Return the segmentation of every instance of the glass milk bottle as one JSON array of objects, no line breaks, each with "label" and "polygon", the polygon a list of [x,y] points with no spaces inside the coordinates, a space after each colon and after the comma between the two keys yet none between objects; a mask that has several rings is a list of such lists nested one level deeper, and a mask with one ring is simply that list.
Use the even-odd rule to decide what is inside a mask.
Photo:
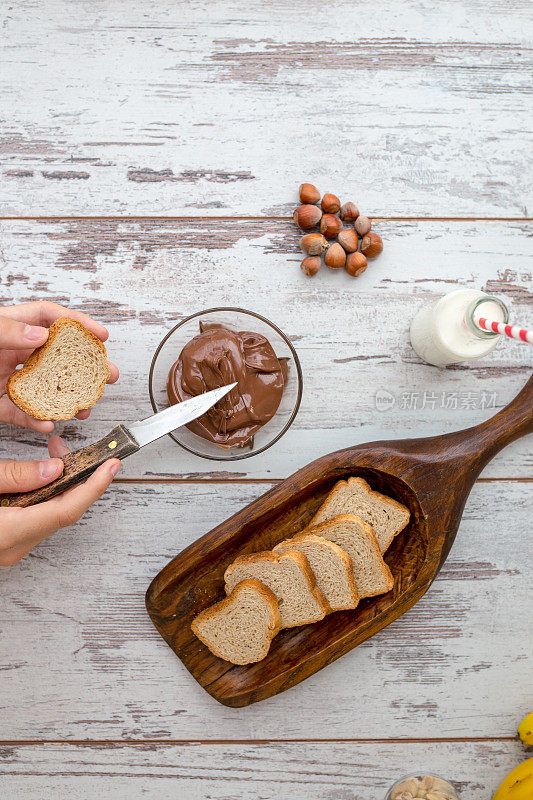
[{"label": "glass milk bottle", "polygon": [[452,364],[484,357],[492,351],[500,339],[501,334],[483,330],[474,323],[474,315],[505,323],[510,319],[508,309],[503,301],[478,290],[461,288],[447,294],[434,303],[420,309],[411,322],[410,333],[412,347],[421,359],[436,366],[443,367]]}]

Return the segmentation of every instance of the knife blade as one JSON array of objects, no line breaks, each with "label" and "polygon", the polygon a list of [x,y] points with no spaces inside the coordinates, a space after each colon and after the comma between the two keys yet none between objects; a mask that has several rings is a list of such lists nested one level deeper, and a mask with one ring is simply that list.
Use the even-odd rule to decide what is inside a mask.
[{"label": "knife blade", "polygon": [[210,391],[169,407],[143,420],[135,422],[127,426],[129,431],[141,447],[201,416],[205,413],[236,386],[236,382]]},{"label": "knife blade", "polygon": [[63,456],[64,470],[60,478],[38,489],[23,493],[1,496],[0,507],[27,507],[49,499],[86,480],[99,466],[111,458],[122,459],[134,453],[147,444],[201,416],[234,388],[238,384],[232,383],[197,396],[163,410],[151,416],[127,425],[118,425],[107,435],[93,444]]}]

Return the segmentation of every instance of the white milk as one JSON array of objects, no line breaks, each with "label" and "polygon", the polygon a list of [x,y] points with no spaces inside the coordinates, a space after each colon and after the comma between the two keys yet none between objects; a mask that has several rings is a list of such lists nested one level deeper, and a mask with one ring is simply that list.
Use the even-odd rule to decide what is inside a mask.
[{"label": "white milk", "polygon": [[441,367],[451,364],[483,357],[492,351],[502,336],[496,333],[477,329],[473,321],[474,309],[477,317],[481,316],[491,320],[508,322],[508,310],[503,302],[480,291],[472,289],[459,289],[449,293],[434,303],[419,310],[412,321],[410,329],[411,344],[416,353],[426,362]]}]

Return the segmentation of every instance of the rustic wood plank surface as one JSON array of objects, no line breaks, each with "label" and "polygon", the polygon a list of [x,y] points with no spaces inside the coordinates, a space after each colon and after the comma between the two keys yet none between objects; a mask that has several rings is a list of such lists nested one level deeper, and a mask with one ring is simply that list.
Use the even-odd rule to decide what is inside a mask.
[{"label": "rustic wood plank surface", "polygon": [[[149,580],[174,554],[297,468],[331,450],[373,439],[430,435],[476,424],[510,401],[531,374],[528,348],[506,344],[480,363],[440,371],[420,363],[407,342],[408,322],[418,306],[462,284],[504,296],[515,319],[531,326],[530,115],[531,44],[527,35],[529,3],[451,0],[262,2],[237,0],[156,2],[29,0],[0,8],[0,304],[49,298],[94,315],[110,328],[109,352],[123,373],[86,421],[57,425],[72,447],[87,445],[116,425],[151,413],[146,383],[151,356],[162,336],[186,314],[215,305],[241,305],[271,318],[291,337],[302,361],[306,386],[300,412],[290,432],[266,454],[229,465],[195,459],[167,438],[127,460],[115,484],[74,529],[56,534],[0,578],[0,795],[28,800],[49,796],[178,797],[188,800],[297,800],[319,795],[330,800],[380,800],[394,777],[425,765],[457,780],[465,798],[484,800],[525,753],[514,738],[517,721],[530,709],[531,640],[527,612],[531,604],[531,442],[524,439],[499,454],[474,488],[453,550],[436,583],[413,610],[358,649],[281,697],[238,711],[221,707],[199,688],[156,633],[145,612],[143,596]],[[305,178],[354,202],[378,221],[386,250],[357,281],[325,271],[313,281],[300,275],[297,231],[290,220],[296,188]],[[0,457],[38,457],[44,438],[27,431],[0,429]],[[378,412],[376,398],[385,396],[392,408]]]},{"label": "rustic wood plank surface", "polygon": [[122,800],[143,796],[147,791],[163,800],[206,800],[271,800],[273,788],[279,800],[308,800],[317,796],[329,800],[382,800],[392,780],[429,764],[439,773],[448,777],[451,762],[455,765],[454,782],[468,800],[487,800],[501,778],[523,757],[523,749],[514,741],[400,743],[385,741],[369,742],[337,742],[244,744],[125,744],[119,747],[98,743],[91,744],[6,745],[0,748],[0,768],[5,794],[14,800],[40,800],[44,797],[75,797],[90,800],[101,794]]},{"label": "rustic wood plank surface", "polygon": [[[108,432],[115,424],[151,414],[147,377],[153,353],[166,332],[185,315],[216,305],[239,305],[270,317],[292,339],[303,365],[305,397],[292,429],[276,446],[255,458],[229,464],[201,460],[184,452],[168,437],[126,462],[124,476],[177,478],[208,477],[282,478],[322,454],[366,440],[434,435],[477,423],[508,402],[528,379],[531,362],[528,347],[505,341],[491,356],[479,362],[443,370],[422,364],[409,345],[408,324],[417,308],[459,285],[480,286],[505,298],[515,319],[531,324],[531,241],[528,223],[424,221],[379,222],[376,226],[385,240],[385,251],[358,280],[325,269],[313,280],[304,277],[299,269],[298,231],[290,220],[241,221],[199,220],[1,222],[0,303],[48,298],[91,313],[110,328],[109,355],[121,366],[122,378],[93,410],[91,422],[60,424],[73,446],[83,446]],[[528,442],[518,442],[495,459],[485,472],[485,476],[531,476],[532,452]],[[43,446],[43,438],[24,432],[6,432],[0,440],[1,456],[20,453],[21,441],[32,455]],[[376,395],[385,392],[395,405],[383,412],[376,409]]]},{"label": "rustic wood plank surface", "polygon": [[241,739],[511,736],[524,709],[531,667],[527,619],[532,600],[533,543],[525,520],[531,519],[531,486],[520,481],[478,482],[471,494],[455,544],[447,562],[431,589],[410,612],[349,654],[286,693],[246,709],[234,710],[218,705],[196,683],[153,628],[144,608],[144,593],[150,580],[172,556],[268,488],[245,484],[203,485],[115,484],[75,528],[54,535],[3,576],[0,612],[2,707],[0,717],[0,739],[112,738]]},{"label": "rustic wood plank surface", "polygon": [[399,4],[393,0],[349,2],[235,0],[126,3],[114,0],[105,3],[27,0],[2,10],[3,44],[0,107],[6,110],[0,142],[3,214],[25,215],[82,214],[278,214],[290,208],[292,190],[309,173],[324,190],[347,190],[374,215],[471,216],[526,216],[532,188],[526,165],[532,143],[523,132],[529,130],[531,49],[526,35],[529,5],[526,0],[509,2],[408,0]]}]

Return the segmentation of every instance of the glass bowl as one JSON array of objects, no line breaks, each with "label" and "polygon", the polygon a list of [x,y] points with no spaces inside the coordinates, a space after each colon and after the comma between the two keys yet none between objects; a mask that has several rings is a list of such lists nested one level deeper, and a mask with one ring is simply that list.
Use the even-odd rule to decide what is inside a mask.
[{"label": "glass bowl", "polygon": [[226,449],[197,435],[184,426],[175,430],[169,434],[174,441],[187,451],[204,458],[220,461],[229,461],[247,458],[264,451],[280,439],[289,428],[297,414],[302,396],[303,382],[300,361],[293,346],[285,334],[271,322],[258,314],[238,308],[222,307],[198,312],[184,319],[165,336],[157,348],[153,357],[149,375],[149,394],[154,413],[169,407],[166,386],[169,370],[187,343],[200,332],[200,321],[208,323],[219,323],[234,331],[250,331],[264,335],[271,344],[278,358],[287,358],[288,376],[280,405],[274,417],[258,430],[250,441],[239,447],[233,446]]},{"label": "glass bowl", "polygon": [[404,800],[404,798],[424,798],[430,795],[434,792],[440,797],[452,800],[459,800],[458,794],[453,786],[448,780],[444,779],[430,771],[421,771],[423,772],[411,773],[396,781],[386,794],[385,800]]}]

